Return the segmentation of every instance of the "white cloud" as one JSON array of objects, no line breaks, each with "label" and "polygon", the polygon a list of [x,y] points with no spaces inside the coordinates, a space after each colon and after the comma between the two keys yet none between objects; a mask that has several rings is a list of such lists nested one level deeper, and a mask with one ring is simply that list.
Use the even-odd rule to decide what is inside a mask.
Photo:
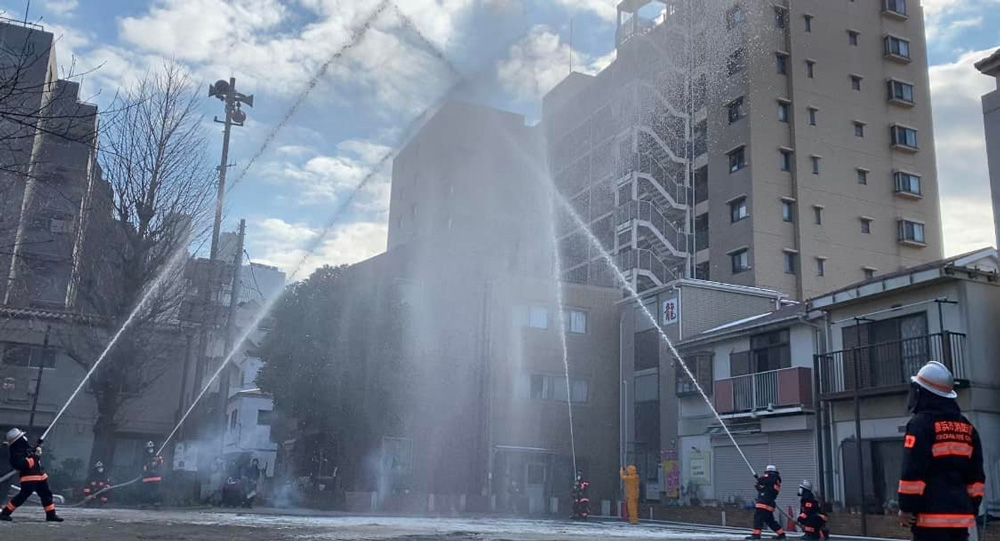
[{"label": "white cloud", "polygon": [[[267,218],[250,223],[251,232],[248,236],[249,249],[255,261],[279,267],[288,274],[290,279],[300,280],[308,276],[317,268],[325,264],[335,265],[355,263],[371,257],[385,250],[388,228],[385,223],[365,221],[348,223],[334,227],[324,238],[320,238],[322,230],[303,223],[293,223],[275,218]],[[310,255],[309,250],[315,246],[315,250]]]},{"label": "white cloud", "polygon": [[605,20],[612,21],[616,20],[617,12],[616,7],[618,0],[556,0],[556,3],[573,10],[577,11],[590,12]]},{"label": "white cloud", "polygon": [[[387,198],[379,185],[388,183],[387,166],[376,171],[377,164],[390,152],[390,148],[371,141],[349,140],[338,144],[336,155],[322,155],[307,147],[295,147],[283,153],[290,161],[263,163],[261,175],[283,185],[293,184],[291,192],[297,194],[297,203],[306,206],[322,205],[326,206],[350,193],[368,176],[374,174],[354,202],[360,210],[381,215],[387,211]],[[291,158],[305,159],[292,162]]]},{"label": "white cloud", "polygon": [[943,51],[951,50],[952,45],[962,36],[962,30],[983,26],[983,12],[992,8],[1000,7],[1000,0],[923,0],[922,4],[925,18],[925,28],[928,48]]},{"label": "white cloud", "polygon": [[571,56],[574,71],[594,74],[608,65],[615,57],[615,51],[595,59],[574,50],[546,25],[536,25],[524,39],[511,46],[507,57],[497,63],[497,76],[504,89],[523,100],[536,100],[549,91],[569,74]]},{"label": "white cloud", "polygon": [[946,253],[955,254],[988,244],[993,245],[994,232],[990,199],[989,176],[984,137],[981,96],[995,88],[994,80],[981,74],[973,67],[973,63],[993,52],[988,50],[966,53],[952,63],[930,67],[930,80],[938,170]]},{"label": "white cloud", "polygon": [[58,16],[67,16],[72,15],[73,11],[78,7],[79,1],[77,0],[47,0],[43,6],[46,11]]}]

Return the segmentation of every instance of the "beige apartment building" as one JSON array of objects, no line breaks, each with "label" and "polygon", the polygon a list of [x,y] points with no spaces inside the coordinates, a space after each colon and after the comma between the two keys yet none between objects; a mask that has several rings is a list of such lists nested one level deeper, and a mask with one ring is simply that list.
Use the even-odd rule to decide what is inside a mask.
[{"label": "beige apartment building", "polygon": [[[803,0],[769,2],[625,0],[618,5],[617,60],[596,76],[573,73],[544,98],[543,121],[552,175],[561,192],[641,292],[686,277],[776,289],[801,300],[869,277],[940,258],[942,245],[922,8],[916,0],[839,1]],[[600,251],[583,240],[578,222],[563,217],[559,231],[567,281],[608,285]]]}]

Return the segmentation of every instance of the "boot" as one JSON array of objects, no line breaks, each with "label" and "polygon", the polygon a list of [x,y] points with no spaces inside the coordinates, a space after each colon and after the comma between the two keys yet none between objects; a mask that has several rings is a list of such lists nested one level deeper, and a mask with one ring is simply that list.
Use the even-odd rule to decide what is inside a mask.
[{"label": "boot", "polygon": [[1,512],[0,513],[0,521],[11,522],[12,522],[11,514],[5,510]]},{"label": "boot", "polygon": [[774,539],[779,540],[785,540],[786,538],[786,534],[784,533],[779,533],[781,534],[777,534]]},{"label": "boot", "polygon": [[64,522],[64,519],[58,516],[55,511],[50,511],[46,513],[46,521],[49,522]]}]

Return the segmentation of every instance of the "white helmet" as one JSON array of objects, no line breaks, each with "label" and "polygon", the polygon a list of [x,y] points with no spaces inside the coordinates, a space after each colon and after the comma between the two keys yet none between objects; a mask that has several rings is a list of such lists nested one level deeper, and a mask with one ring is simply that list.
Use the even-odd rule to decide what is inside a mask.
[{"label": "white helmet", "polygon": [[806,490],[812,491],[812,483],[808,480],[804,480],[800,483],[799,488]]},{"label": "white helmet", "polygon": [[25,432],[17,428],[11,428],[7,433],[5,439],[5,445],[11,445],[19,439],[26,436]]},{"label": "white helmet", "polygon": [[957,398],[957,394],[954,390],[954,379],[952,374],[946,366],[936,361],[931,361],[924,365],[915,376],[911,377],[911,381],[931,393],[941,397],[953,399]]},{"label": "white helmet", "polygon": [[155,445],[153,441],[148,441],[146,445],[146,448],[149,449],[155,449]]},{"label": "white helmet", "polygon": [[101,469],[104,467],[103,462],[99,461],[97,461],[94,467],[97,469]]},{"label": "white helmet", "polygon": [[772,465],[767,465],[765,469],[766,472],[777,472],[777,470],[776,466]]}]

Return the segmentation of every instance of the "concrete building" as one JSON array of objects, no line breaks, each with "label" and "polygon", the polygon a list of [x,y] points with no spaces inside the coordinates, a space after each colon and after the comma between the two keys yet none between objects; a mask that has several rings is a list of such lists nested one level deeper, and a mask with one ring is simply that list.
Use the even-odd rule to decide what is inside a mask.
[{"label": "concrete building", "polygon": [[[863,485],[867,512],[881,512],[894,506],[903,449],[903,432],[908,419],[906,401],[910,378],[925,363],[934,359],[950,367],[958,383],[959,402],[964,413],[977,428],[984,443],[984,456],[987,473],[987,506],[995,513],[1000,506],[1000,452],[990,442],[1000,441],[1000,362],[997,358],[1000,340],[994,325],[1000,315],[1000,281],[996,249],[990,248],[906,269],[819,296],[809,301],[809,309],[817,314],[827,336],[827,352],[817,356],[819,395],[822,407],[819,436],[822,443],[820,459],[830,500],[840,502],[851,508],[860,508]],[[859,474],[856,424],[860,424],[863,479]],[[856,420],[853,399],[856,393],[859,397],[861,417]]]},{"label": "concrete building", "polygon": [[[640,291],[681,278],[701,278],[784,291],[799,300],[875,275],[938,259],[943,254],[922,8],[915,2],[832,2],[821,0],[754,2],[626,0],[618,4],[617,59],[596,76],[573,73],[544,97],[543,122],[552,176],[559,190]],[[600,251],[590,244],[575,219],[564,215],[558,222],[566,279],[580,283],[612,285]]]},{"label": "concrete building", "polygon": [[10,306],[35,307],[59,311],[77,308],[77,286],[88,269],[82,263],[94,249],[91,237],[107,234],[111,220],[111,192],[97,164],[97,106],[79,101],[79,83],[58,79],[53,35],[36,25],[0,20],[0,58],[3,62],[0,77],[6,90],[0,108],[22,114],[23,121],[1,120],[0,125],[0,244],[0,302]]},{"label": "concrete building", "polygon": [[998,89],[982,96],[985,131],[990,174],[993,205],[993,212],[996,230],[996,243],[1000,244],[1000,49],[990,56],[979,61],[974,66],[985,75],[996,78]]}]

